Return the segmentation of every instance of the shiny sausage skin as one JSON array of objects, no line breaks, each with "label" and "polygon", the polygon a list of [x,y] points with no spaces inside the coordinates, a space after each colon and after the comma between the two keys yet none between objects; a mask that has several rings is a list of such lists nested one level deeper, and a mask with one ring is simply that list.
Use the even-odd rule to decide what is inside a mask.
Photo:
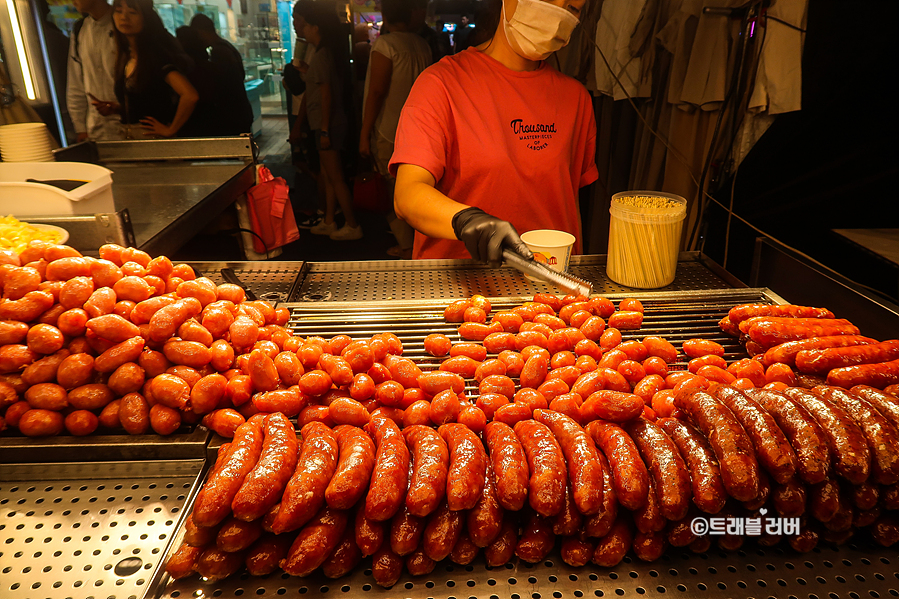
[{"label": "shiny sausage skin", "polygon": [[448,557],[459,538],[463,528],[464,514],[450,509],[447,502],[443,501],[436,511],[429,515],[423,534],[422,546],[426,555],[436,562]]},{"label": "shiny sausage skin", "polygon": [[281,500],[282,492],[295,471],[298,457],[298,442],[293,425],[282,413],[273,413],[266,417],[264,425],[264,440],[260,457],[255,467],[245,479],[232,503],[232,510],[236,518],[249,522],[260,518],[272,507]]},{"label": "shiny sausage skin", "polygon": [[362,559],[363,555],[356,543],[354,538],[352,529],[348,526],[338,544],[322,564],[322,571],[326,577],[333,579],[339,578],[347,574],[355,568]]},{"label": "shiny sausage skin", "polygon": [[865,385],[858,385],[849,389],[852,393],[866,400],[895,426],[899,429],[899,401],[896,397],[878,389]]},{"label": "shiny sausage skin", "polygon": [[616,495],[622,506],[629,510],[635,510],[646,504],[647,498],[649,473],[632,438],[618,424],[598,420],[588,423],[586,429],[609,462],[612,473],[612,479]]},{"label": "shiny sausage skin", "polygon": [[636,443],[644,462],[648,465],[659,499],[661,513],[667,520],[677,521],[685,517],[689,506],[691,491],[689,473],[675,443],[659,426],[642,418],[623,424],[624,429]]},{"label": "shiny sausage skin", "polygon": [[881,389],[899,382],[899,359],[875,364],[867,364],[834,369],[827,374],[827,384],[842,387],[847,389],[857,385],[867,385]]},{"label": "shiny sausage skin", "polygon": [[366,557],[377,552],[384,543],[387,532],[387,523],[372,521],[366,517],[364,507],[360,507],[356,512],[354,526],[349,528],[355,529],[352,534],[353,542],[358,547],[361,552],[361,556]]},{"label": "shiny sausage skin", "polygon": [[410,554],[419,546],[425,525],[425,519],[411,514],[406,506],[403,506],[401,510],[392,518],[390,525],[390,547],[392,552],[399,556],[404,556]]},{"label": "shiny sausage skin", "polygon": [[799,371],[806,373],[825,375],[832,369],[863,364],[874,364],[899,359],[899,340],[889,340],[885,342],[847,347],[807,350],[801,351],[796,355],[796,366]]},{"label": "shiny sausage skin", "polygon": [[634,538],[632,548],[636,557],[642,561],[648,562],[652,562],[660,558],[667,547],[667,535],[665,531],[645,533],[637,533]]},{"label": "shiny sausage skin", "polygon": [[854,484],[859,484],[867,480],[870,472],[871,457],[863,431],[843,408],[826,399],[805,390],[796,388],[787,388],[783,392],[803,407],[815,418],[824,434],[836,472]]},{"label": "shiny sausage skin", "polygon": [[449,461],[449,455],[447,445],[441,436],[431,428],[421,425],[415,425],[405,428],[403,433],[412,455],[412,464],[413,472],[405,502],[412,515],[423,517],[436,510],[445,495]]},{"label": "shiny sausage skin", "polygon": [[329,507],[324,507],[319,512],[299,533],[292,545],[287,556],[280,564],[281,568],[287,573],[294,576],[307,576],[322,564],[338,544],[346,529],[349,517],[348,512],[344,510],[335,510]]},{"label": "shiny sausage skin", "polygon": [[603,537],[608,533],[618,514],[619,503],[616,495],[616,491],[613,482],[612,471],[604,455],[600,451],[599,458],[603,468],[603,505],[598,513],[588,517],[584,524],[583,531],[583,535],[590,537]]},{"label": "shiny sausage skin", "polygon": [[730,309],[728,316],[731,322],[737,325],[741,322],[750,318],[762,316],[769,316],[799,318],[823,318],[830,319],[834,317],[833,313],[829,310],[825,308],[811,307],[788,304],[783,305],[765,304],[744,304]]},{"label": "shiny sausage skin", "polygon": [[787,342],[775,346],[765,351],[761,361],[766,368],[775,363],[782,363],[795,367],[797,354],[802,351],[811,351],[831,348],[850,347],[878,343],[875,339],[859,335],[833,335],[835,336],[816,337]]},{"label": "shiny sausage skin", "polygon": [[567,463],[570,486],[575,504],[582,515],[591,515],[597,513],[602,505],[602,468],[594,441],[575,420],[564,414],[550,410],[536,409],[534,413],[534,419],[549,427],[561,447]]},{"label": "shiny sausage skin", "polygon": [[551,519],[535,514],[531,514],[524,527],[520,538],[515,548],[515,554],[524,561],[530,563],[538,563],[545,559],[554,546],[555,542]]},{"label": "shiny sausage skin", "polygon": [[413,553],[406,557],[405,562],[406,569],[411,576],[423,576],[432,572],[436,566],[436,562],[428,557],[425,553],[423,547],[418,547]]},{"label": "shiny sausage skin", "polygon": [[587,540],[582,540],[576,537],[567,537],[562,542],[560,548],[560,553],[564,562],[570,566],[575,567],[583,567],[589,562],[593,555],[595,550],[595,544]]},{"label": "shiny sausage skin", "polygon": [[390,548],[385,546],[372,556],[372,575],[376,583],[383,588],[391,588],[399,579],[402,573],[403,566],[403,562],[402,558],[393,552]]},{"label": "shiny sausage skin", "polygon": [[806,512],[807,494],[805,485],[793,478],[785,484],[778,484],[773,487],[771,497],[774,507],[778,515],[784,518],[800,517]]},{"label": "shiny sausage skin", "polygon": [[633,532],[627,515],[622,514],[615,520],[609,533],[600,539],[597,544],[591,561],[600,566],[609,568],[617,566],[624,558],[627,551],[631,548],[633,540]]},{"label": "shiny sausage skin", "polygon": [[745,324],[750,323],[746,332],[751,340],[766,348],[790,341],[815,337],[821,337],[839,335],[858,335],[860,330],[845,319],[828,319],[773,317],[759,317],[759,320],[742,322],[740,328],[742,332]]},{"label": "shiny sausage skin", "polygon": [[373,416],[366,428],[373,436],[377,445],[376,460],[365,502],[366,517],[375,521],[388,520],[394,516],[403,504],[408,486],[410,459],[409,451],[400,429],[394,421],[382,416]]},{"label": "shiny sausage skin", "polygon": [[468,513],[466,519],[467,534],[473,544],[478,547],[486,547],[495,540],[501,529],[504,511],[499,502],[496,489],[495,476],[492,468],[488,467],[485,471],[485,478],[481,497],[477,503]]},{"label": "shiny sausage skin", "polygon": [[727,407],[710,395],[702,391],[693,389],[684,389],[675,395],[675,406],[684,411],[699,429],[708,439],[718,459],[724,485],[729,494],[739,501],[750,501],[758,495],[759,472],[758,465],[749,437]]},{"label": "shiny sausage skin", "polygon": [[667,524],[667,520],[662,516],[660,503],[653,478],[650,478],[646,504],[633,512],[633,519],[636,529],[640,532],[646,533],[663,530]]},{"label": "shiny sausage skin", "polygon": [[446,488],[446,495],[449,509],[454,511],[472,509],[482,497],[485,472],[487,468],[487,455],[483,445],[475,433],[465,425],[456,423],[448,423],[439,427],[438,432],[443,438],[449,450],[449,465]]},{"label": "shiny sausage skin", "polygon": [[563,508],[557,515],[550,519],[553,531],[556,535],[563,536],[570,536],[578,533],[582,526],[584,517],[578,509],[574,499],[574,494],[569,480],[564,492],[564,497]]},{"label": "shiny sausage skin", "polygon": [[230,445],[228,458],[221,468],[212,473],[204,486],[198,494],[194,505],[193,518],[197,526],[209,527],[217,525],[229,515],[232,502],[248,474],[252,471],[260,457],[263,443],[263,432],[254,424],[249,422],[239,426]]},{"label": "shiny sausage skin", "polygon": [[271,531],[280,534],[298,529],[310,520],[325,503],[325,490],[335,470],[338,459],[338,442],[330,428],[320,422],[314,421],[307,424],[301,429],[302,445],[296,469],[285,489],[282,497],[279,511],[272,524]]},{"label": "shiny sausage skin", "polygon": [[518,438],[512,428],[506,424],[494,421],[487,424],[484,433],[484,438],[488,448],[497,487],[497,499],[505,510],[517,511],[522,509],[527,498],[530,474],[528,464],[524,450]]},{"label": "shiny sausage skin", "polygon": [[661,418],[656,422],[674,442],[689,469],[692,489],[693,502],[702,512],[716,514],[724,507],[727,496],[721,477],[720,469],[714,453],[707,439],[690,424],[673,418]]},{"label": "shiny sausage skin", "polygon": [[503,521],[501,531],[497,538],[490,545],[485,548],[484,554],[487,565],[494,567],[502,566],[510,561],[514,555],[516,545],[518,541],[518,524],[507,514]]},{"label": "shiny sausage skin", "polygon": [[786,437],[772,416],[754,401],[736,388],[725,385],[717,385],[713,392],[714,397],[723,403],[733,414],[741,424],[752,442],[760,465],[766,469],[778,483],[785,484],[795,476],[797,465],[796,456]]},{"label": "shiny sausage skin", "polygon": [[871,454],[871,479],[878,484],[888,485],[899,482],[899,455],[896,451],[899,446],[899,430],[868,401],[857,395],[837,387],[817,386],[812,392],[841,407],[849,414],[863,432]]},{"label": "shiny sausage skin", "polygon": [[277,570],[281,561],[285,558],[294,539],[294,535],[276,535],[267,532],[249,548],[246,554],[245,563],[248,573],[252,576],[265,576]]},{"label": "shiny sausage skin", "polygon": [[744,393],[764,408],[773,418],[790,443],[795,452],[797,460],[797,470],[799,477],[807,483],[814,485],[826,479],[831,468],[828,445],[820,426],[807,410],[789,397],[777,391],[766,389],[745,389]]},{"label": "shiny sausage skin", "polygon": [[564,488],[567,483],[567,469],[562,451],[549,428],[533,419],[517,422],[514,428],[515,433],[521,443],[527,457],[530,474],[528,497],[530,505],[539,515],[546,517],[554,516],[561,511],[564,500]]},{"label": "shiny sausage skin", "polygon": [[369,435],[361,429],[347,425],[340,425],[334,429],[339,449],[339,459],[337,467],[325,491],[325,498],[328,506],[334,509],[350,509],[365,494],[367,485],[370,481],[375,462],[375,446]]},{"label": "shiny sausage skin", "polygon": [[197,562],[204,549],[203,547],[194,546],[190,545],[185,542],[171,555],[166,563],[166,572],[175,580],[188,577],[194,574]]},{"label": "shiny sausage skin", "polygon": [[236,573],[244,564],[244,552],[226,552],[221,550],[216,547],[211,547],[205,549],[197,560],[195,570],[206,582],[216,582],[224,579]]},{"label": "shiny sausage skin", "polygon": [[263,531],[261,521],[248,522],[232,517],[226,519],[222,524],[218,531],[216,538],[216,546],[223,551],[232,552],[242,551],[248,548],[262,535]]}]

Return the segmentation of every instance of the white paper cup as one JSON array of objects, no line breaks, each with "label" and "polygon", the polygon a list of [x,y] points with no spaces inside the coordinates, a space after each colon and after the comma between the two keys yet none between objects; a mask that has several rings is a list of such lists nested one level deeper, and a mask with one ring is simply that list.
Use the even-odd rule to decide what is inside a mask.
[{"label": "white paper cup", "polygon": [[[556,230],[540,229],[526,232],[520,235],[522,240],[534,254],[536,261],[544,263],[554,270],[561,272],[567,272],[569,265],[573,246],[576,240],[575,236],[563,231]],[[527,277],[532,280],[537,280],[530,277]]]}]

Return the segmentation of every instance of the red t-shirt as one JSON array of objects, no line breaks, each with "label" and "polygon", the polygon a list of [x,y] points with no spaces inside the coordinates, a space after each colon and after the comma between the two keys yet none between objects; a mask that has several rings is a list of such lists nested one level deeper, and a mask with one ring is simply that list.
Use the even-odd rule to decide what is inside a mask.
[{"label": "red t-shirt", "polygon": [[[437,189],[450,198],[511,222],[519,233],[542,228],[565,230],[577,238],[574,252],[580,252],[581,234],[577,190],[599,178],[595,162],[596,127],[591,99],[586,89],[577,81],[558,72],[544,62],[535,71],[515,72],[473,47],[459,54],[447,57],[424,71],[417,79],[404,106],[397,131],[395,150],[388,167],[394,176],[400,164],[407,163],[423,167],[435,177]],[[461,241],[432,238],[416,232],[413,253],[415,259],[471,258]]]}]

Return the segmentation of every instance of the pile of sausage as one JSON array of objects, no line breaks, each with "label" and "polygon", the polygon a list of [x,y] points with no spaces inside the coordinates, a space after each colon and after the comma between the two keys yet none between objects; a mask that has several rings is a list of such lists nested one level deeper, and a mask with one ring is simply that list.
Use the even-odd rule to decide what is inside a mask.
[{"label": "pile of sausage", "polygon": [[791,305],[759,305],[750,304],[734,307],[719,323],[723,331],[742,340],[748,353],[767,367],[777,365],[781,368],[789,368],[832,385],[848,389],[856,385],[866,385],[888,390],[892,395],[899,391],[899,340],[879,341],[859,334],[859,329],[846,319],[836,319],[831,311],[821,308]]},{"label": "pile of sausage", "polygon": [[228,436],[247,419],[234,408],[253,413],[260,405],[269,411],[294,409],[300,400],[296,391],[276,391],[280,384],[272,385],[272,369],[294,385],[302,372],[296,352],[300,340],[284,327],[290,314],[263,301],[245,302],[245,291],[234,284],[215,285],[209,278],[197,277],[188,265],[173,265],[167,257],[152,258],[140,250],[112,245],[100,247],[100,258],[85,257],[71,247],[34,241],[19,258],[22,265],[4,264],[0,267],[0,431],[8,427],[28,436],[49,436],[65,432],[79,436],[99,432],[114,432],[172,434],[184,423],[202,422]]},{"label": "pile of sausage", "polygon": [[[282,414],[253,414],[221,451],[187,522],[183,543],[168,561],[167,570],[175,579],[198,573],[207,581],[219,580],[245,568],[254,576],[277,570],[304,577],[321,568],[326,577],[341,577],[370,555],[375,582],[389,588],[406,569],[411,575],[426,575],[443,558],[467,565],[481,552],[489,565],[500,566],[514,557],[536,564],[558,545],[566,564],[614,566],[631,550],[641,560],[657,560],[669,545],[703,552],[711,546],[712,536],[695,536],[694,518],[800,518],[798,535],[759,534],[759,542],[772,546],[785,538],[796,551],[810,551],[821,540],[842,543],[862,528],[885,547],[899,541],[899,523],[890,512],[899,509],[899,399],[888,393],[864,385],[849,391],[827,385],[806,389],[789,385],[792,369],[764,368],[757,360],[724,361],[724,348],[711,340],[691,339],[681,345],[690,360],[687,370],[668,372],[680,355],[675,347],[659,336],[626,342],[613,324],[632,329],[642,321],[642,304],[624,299],[617,311],[608,299],[544,296],[491,317],[489,301],[478,296],[451,304],[444,315],[460,325],[461,344],[435,333],[424,340],[427,353],[445,358],[437,371],[425,372],[402,354],[402,344],[392,335],[360,340],[306,338],[297,353],[319,351],[317,367],[302,375],[298,384],[309,404],[298,414],[299,436]],[[729,533],[714,538],[722,549],[736,549],[745,536]],[[477,398],[466,396],[466,379],[477,383]],[[315,388],[302,380],[312,375],[321,381]]]}]

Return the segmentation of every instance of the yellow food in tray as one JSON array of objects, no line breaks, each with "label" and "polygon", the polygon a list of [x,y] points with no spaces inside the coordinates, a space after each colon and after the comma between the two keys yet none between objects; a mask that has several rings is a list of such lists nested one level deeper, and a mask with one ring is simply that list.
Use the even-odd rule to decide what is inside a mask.
[{"label": "yellow food in tray", "polygon": [[57,229],[49,230],[22,222],[10,215],[0,218],[0,249],[11,250],[20,254],[32,240],[41,240],[53,243],[59,243],[62,239],[62,235]]}]

